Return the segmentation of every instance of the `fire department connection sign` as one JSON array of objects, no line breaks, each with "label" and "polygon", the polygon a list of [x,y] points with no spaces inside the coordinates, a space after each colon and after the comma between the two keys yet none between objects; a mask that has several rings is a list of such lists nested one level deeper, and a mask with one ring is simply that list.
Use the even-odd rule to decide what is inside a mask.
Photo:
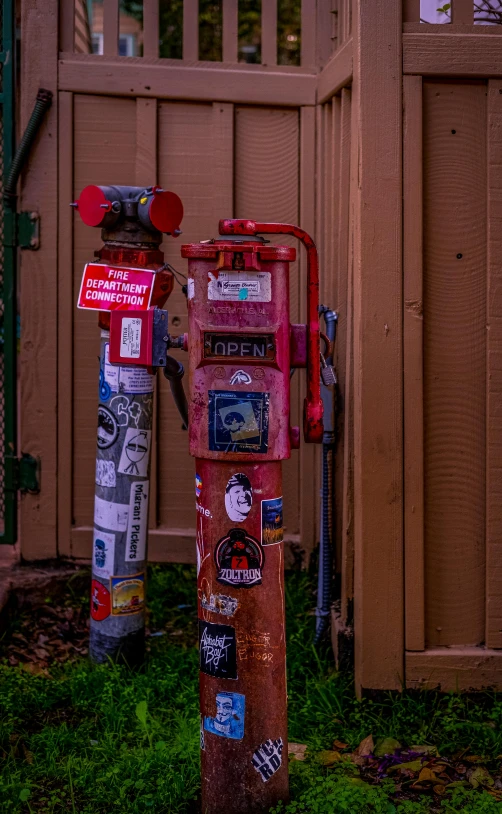
[{"label": "fire department connection sign", "polygon": [[95,263],[90,263],[85,266],[77,304],[79,308],[103,311],[123,310],[145,310],[149,308],[154,283],[155,271],[135,268],[116,267]]}]

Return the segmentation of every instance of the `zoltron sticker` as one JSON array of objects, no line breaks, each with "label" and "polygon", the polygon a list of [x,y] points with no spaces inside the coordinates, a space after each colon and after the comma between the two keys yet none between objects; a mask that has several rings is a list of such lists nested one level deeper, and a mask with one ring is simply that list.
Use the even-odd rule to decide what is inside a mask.
[{"label": "zoltron sticker", "polygon": [[261,501],[262,545],[271,545],[283,542],[284,537],[283,530],[283,497],[271,499]]},{"label": "zoltron sticker", "polygon": [[146,477],[148,470],[151,430],[137,430],[134,428],[127,428],[118,468],[119,473],[142,477]]},{"label": "zoltron sticker", "polygon": [[271,302],[271,272],[243,271],[209,272],[208,295],[209,300],[240,302],[244,301],[253,302]]},{"label": "zoltron sticker", "polygon": [[125,561],[140,561],[145,559],[146,539],[147,535],[148,515],[148,503],[149,485],[148,481],[136,481],[131,484],[129,510],[125,556]]},{"label": "zoltron sticker", "polygon": [[93,542],[93,560],[92,569],[93,573],[103,578],[107,579],[113,574],[114,564],[115,538],[114,534],[96,529],[94,529]]},{"label": "zoltron sticker", "polygon": [[264,559],[264,553],[260,543],[243,529],[231,529],[226,536],[219,540],[215,550],[215,561],[217,569],[217,579],[220,583],[238,588],[261,584]]},{"label": "zoltron sticker", "polygon": [[97,446],[101,449],[106,449],[113,445],[117,439],[119,432],[117,420],[111,411],[103,405],[99,405],[98,410]]},{"label": "zoltron sticker", "polygon": [[257,392],[244,392],[209,390],[209,398],[208,429],[209,449],[214,451],[264,453],[268,451],[269,403],[269,393]]},{"label": "zoltron sticker", "polygon": [[206,716],[204,719],[204,727],[205,731],[210,732],[221,737],[240,740],[244,735],[245,696],[241,694],[228,692],[218,692],[216,695],[216,714],[214,717]]},{"label": "zoltron sticker", "polygon": [[128,615],[140,612],[144,609],[145,581],[145,577],[143,573],[130,576],[112,576],[110,581],[112,600],[112,615]]},{"label": "zoltron sticker", "polygon": [[110,615],[110,594],[107,588],[97,580],[93,579],[91,585],[91,616],[94,621],[102,621]]},{"label": "zoltron sticker", "polygon": [[233,679],[237,678],[236,634],[234,628],[228,625],[214,624],[199,619],[199,645],[200,667],[201,672],[215,677]]},{"label": "zoltron sticker", "polygon": [[252,503],[252,489],[251,484],[247,476],[242,473],[236,473],[231,477],[227,483],[225,493],[225,506],[227,514],[232,522],[243,522],[247,517],[251,509]]},{"label": "zoltron sticker", "polygon": [[283,742],[281,737],[275,740],[267,740],[257,748],[253,755],[252,763],[256,771],[259,772],[263,782],[267,782],[280,767],[282,763]]}]

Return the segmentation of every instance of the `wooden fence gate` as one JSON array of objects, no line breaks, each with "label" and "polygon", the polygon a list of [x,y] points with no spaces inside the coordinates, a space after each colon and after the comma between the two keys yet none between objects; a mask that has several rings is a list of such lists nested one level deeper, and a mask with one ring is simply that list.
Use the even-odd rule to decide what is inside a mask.
[{"label": "wooden fence gate", "polygon": [[[93,318],[75,310],[75,292],[82,268],[99,244],[99,236],[74,218],[68,204],[88,183],[159,183],[179,193],[185,203],[184,242],[214,236],[219,216],[293,221],[317,235],[323,274],[322,298],[340,312],[337,357],[340,395],[336,468],[336,539],[340,611],[334,620],[335,640],[354,625],[357,688],[502,686],[502,569],[498,556],[502,538],[502,310],[500,278],[502,265],[502,28],[480,18],[472,0],[456,0],[443,16],[429,0],[302,0],[300,65],[277,65],[277,0],[262,0],[261,64],[239,64],[237,41],[238,0],[222,0],[222,62],[199,61],[197,0],[184,0],[183,59],[159,58],[159,1],[143,0],[142,55],[132,55],[133,29],[122,28],[118,0],[103,0],[102,30],[92,37],[85,25],[83,0],[22,0],[22,127],[40,84],[58,94],[22,187],[22,207],[42,214],[41,250],[23,255],[21,274],[21,449],[42,458],[42,492],[24,497],[20,508],[22,548],[24,558],[90,557],[97,392],[98,328]],[[159,380],[150,526],[151,559],[194,561],[193,466],[165,383]],[[287,540],[309,553],[316,541],[318,505],[316,452],[305,445],[285,467]],[[293,269],[292,320],[305,320],[305,265],[302,257]],[[175,332],[186,330],[184,299],[178,290],[167,303]],[[181,269],[178,242],[165,242],[166,259]],[[295,421],[303,395],[295,384]]]}]

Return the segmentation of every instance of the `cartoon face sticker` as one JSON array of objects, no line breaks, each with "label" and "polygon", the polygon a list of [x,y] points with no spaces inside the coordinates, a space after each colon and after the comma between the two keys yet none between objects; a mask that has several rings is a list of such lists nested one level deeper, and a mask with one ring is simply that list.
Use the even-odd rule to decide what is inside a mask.
[{"label": "cartoon face sticker", "polygon": [[205,731],[210,732],[221,737],[233,739],[241,739],[244,735],[245,696],[241,694],[221,691],[216,694],[216,714],[213,718],[208,716],[204,718],[204,727]]},{"label": "cartoon face sticker", "polygon": [[257,584],[261,584],[264,561],[264,552],[260,543],[243,529],[231,529],[224,537],[220,539],[216,547],[214,556],[217,569],[217,580],[221,583],[239,588],[244,587],[251,587]]},{"label": "cartoon face sticker", "polygon": [[229,480],[226,486],[225,501],[225,506],[228,517],[234,522],[243,522],[247,517],[251,509],[252,503],[252,488],[248,477],[242,473],[235,473]]}]

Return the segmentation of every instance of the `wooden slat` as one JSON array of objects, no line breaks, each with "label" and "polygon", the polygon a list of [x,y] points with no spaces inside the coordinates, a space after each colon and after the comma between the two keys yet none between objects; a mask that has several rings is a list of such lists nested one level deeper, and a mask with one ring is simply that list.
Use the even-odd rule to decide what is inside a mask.
[{"label": "wooden slat", "polygon": [[21,50],[21,96],[19,130],[23,132],[31,115],[38,90],[42,86],[55,94],[55,102],[45,117],[30,155],[29,172],[24,173],[19,209],[39,212],[42,224],[41,246],[38,251],[20,253],[20,309],[23,319],[19,359],[19,403],[20,450],[41,459],[41,494],[35,495],[25,494],[20,502],[20,536],[22,557],[29,560],[55,557],[57,553],[56,525],[57,521],[57,308],[58,296],[57,265],[57,191],[58,121],[57,88],[58,21],[58,0],[47,0],[42,4],[35,4],[30,0],[23,0],[20,7],[23,40],[34,45]]},{"label": "wooden slat", "polygon": [[479,691],[494,687],[500,691],[502,670],[502,651],[475,647],[458,648],[432,648],[425,651],[406,654],[406,687],[413,690],[439,689],[443,692]]},{"label": "wooden slat", "polygon": [[70,533],[72,525],[72,480],[69,474],[72,470],[73,438],[73,390],[70,384],[73,378],[73,317],[75,305],[73,293],[73,280],[71,271],[73,264],[73,225],[74,211],[68,204],[74,200],[73,177],[73,94],[62,91],[59,95],[59,139],[58,188],[58,427],[58,556],[71,556]]},{"label": "wooden slat", "polygon": [[328,283],[325,287],[325,300],[332,309],[338,308],[339,296],[339,265],[340,261],[338,228],[340,199],[340,159],[341,103],[341,96],[335,96],[331,98],[332,121],[332,129],[330,149],[330,189],[332,218],[331,223],[328,227],[327,235],[330,245],[330,265],[328,275]]},{"label": "wooden slat", "polygon": [[488,36],[481,34],[438,34],[403,34],[403,73],[450,77],[502,77],[502,39],[500,35]]},{"label": "wooden slat", "polygon": [[473,25],[474,9],[474,0],[453,0],[452,5],[452,23],[454,24]]},{"label": "wooden slat", "polygon": [[232,218],[234,209],[233,192],[234,146],[234,106],[230,104],[215,102],[212,107],[212,124],[211,128],[212,142],[212,161],[214,180],[213,207],[214,213],[221,213],[221,218]]},{"label": "wooden slat", "polygon": [[403,285],[404,307],[403,321],[404,371],[404,473],[405,595],[405,624],[406,646],[407,650],[423,650],[425,646],[424,527],[423,369],[423,265],[422,114],[422,78],[407,76],[403,82],[404,128],[403,137],[403,225],[404,281]]},{"label": "wooden slat", "polygon": [[[157,183],[157,100],[148,98],[138,97],[136,101],[136,145],[135,156],[136,160],[135,175],[136,185],[147,187]],[[153,415],[151,455],[149,502],[149,527],[155,529],[158,523],[158,458],[159,436],[158,420],[159,408],[159,390],[156,382],[153,405]]]},{"label": "wooden slat", "polygon": [[355,660],[356,688],[385,688],[398,690],[402,688],[404,661],[402,470],[403,450],[402,425],[402,171],[401,4],[380,0],[356,0],[354,7],[354,48],[360,55],[354,61],[358,141],[358,177],[353,199],[354,213],[354,373],[354,505],[355,593],[357,600],[355,611]]},{"label": "wooden slat", "polygon": [[75,0],[68,0],[59,4],[59,50],[65,52],[72,53],[74,49],[75,23]]},{"label": "wooden slat", "polygon": [[[315,212],[316,198],[315,181],[316,113],[314,107],[301,107],[300,112],[299,220],[302,226],[311,236],[316,234]],[[299,464],[300,532],[301,546],[310,554],[318,540],[319,490],[319,461],[315,445],[302,443],[298,452]],[[299,268],[299,322],[307,323],[306,305],[307,271],[306,258],[304,248],[297,246],[300,253]],[[300,380],[297,415],[301,418],[305,393],[305,372],[301,370],[296,373],[296,377]]]},{"label": "wooden slat", "polygon": [[143,51],[144,57],[148,58],[152,57],[156,59],[159,55],[159,3],[151,0],[147,0],[143,4]]},{"label": "wooden slat", "polygon": [[351,38],[338,50],[334,54],[318,76],[317,91],[318,103],[323,103],[351,83],[353,70],[353,43]]},{"label": "wooden slat", "polygon": [[105,61],[103,57],[65,57],[59,62],[59,84],[61,90],[68,90],[83,94],[135,97],[140,96],[168,99],[213,101],[234,102],[249,104],[267,104],[277,106],[294,106],[315,104],[317,82],[315,75],[290,70],[281,70],[282,65],[273,70],[249,70],[242,64],[238,68],[190,67],[174,64],[149,63],[144,59],[126,58],[115,61]]},{"label": "wooden slat", "polygon": [[486,85],[482,83],[452,83],[424,82],[423,172],[424,182],[424,432],[426,643],[428,647],[480,644],[485,634],[485,521],[486,355],[486,231],[478,225],[486,223]]},{"label": "wooden slat", "polygon": [[316,67],[316,8],[317,4],[316,0],[302,0],[301,5],[301,66]]},{"label": "wooden slat", "polygon": [[420,0],[403,0],[403,23],[420,23]]},{"label": "wooden slat", "polygon": [[452,23],[446,24],[442,24],[428,23],[424,30],[424,24],[418,22],[403,22],[403,33],[408,34],[418,34],[422,35],[426,32],[429,37],[432,33],[450,37],[455,34],[477,36],[490,36],[501,37],[500,26],[478,25],[473,25],[469,27],[465,25]]},{"label": "wooden slat", "polygon": [[236,63],[238,60],[238,0],[223,0],[223,61],[229,63]]},{"label": "wooden slat", "polygon": [[338,298],[336,306],[339,311],[339,336],[342,341],[338,349],[337,366],[339,373],[339,388],[342,395],[339,422],[340,436],[343,440],[337,451],[337,477],[339,482],[337,489],[341,517],[337,527],[340,538],[342,573],[341,616],[344,622],[348,621],[350,603],[353,597],[354,538],[353,517],[353,357],[353,279],[352,264],[349,257],[349,213],[351,146],[351,97],[350,90],[344,88],[341,93],[340,108],[340,130],[338,207],[337,244],[338,262],[337,266],[338,280]]},{"label": "wooden slat", "polygon": [[268,66],[273,66],[277,64],[277,0],[268,0],[262,4],[262,15],[261,19],[262,27],[261,60],[263,65]]},{"label": "wooden slat", "polygon": [[319,70],[323,68],[330,58],[333,50],[332,32],[333,20],[333,15],[332,11],[333,5],[333,0],[318,0],[317,5],[316,19],[317,33],[317,69]]},{"label": "wooden slat", "polygon": [[103,5],[103,54],[106,56],[116,56],[118,52],[119,22],[119,0],[107,0]]},{"label": "wooden slat", "polygon": [[183,60],[188,60],[197,61],[199,58],[199,0],[183,0]]},{"label": "wooden slat", "polygon": [[486,472],[487,480],[486,557],[486,646],[494,648],[502,648],[502,409],[502,212],[502,81],[492,80],[488,86],[488,158],[487,167],[488,213],[487,358],[487,449]]}]

